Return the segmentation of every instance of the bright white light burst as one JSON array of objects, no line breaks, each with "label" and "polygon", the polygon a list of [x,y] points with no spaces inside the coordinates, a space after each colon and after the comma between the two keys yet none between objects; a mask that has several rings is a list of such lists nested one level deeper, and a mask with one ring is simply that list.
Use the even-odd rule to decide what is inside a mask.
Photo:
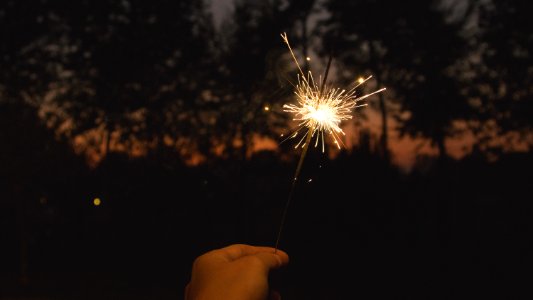
[{"label": "bright white light burst", "polygon": [[310,70],[305,76],[299,65],[290,46],[286,33],[281,35],[284,41],[287,45],[294,60],[300,72],[298,76],[298,82],[295,87],[296,103],[292,104],[285,104],[283,108],[285,112],[292,113],[294,116],[293,120],[300,122],[295,132],[289,135],[287,139],[292,138],[296,138],[303,132],[300,139],[295,148],[308,146],[307,141],[311,142],[314,137],[316,148],[321,140],[322,152],[325,151],[324,133],[329,134],[336,146],[340,149],[340,136],[345,134],[340,125],[341,121],[352,119],[352,110],[358,107],[365,106],[368,104],[358,104],[358,102],[370,96],[385,90],[385,88],[376,91],[365,95],[359,96],[355,93],[357,88],[371,78],[371,76],[365,79],[361,78],[355,81],[351,88],[347,89],[342,89],[333,87],[323,82],[319,84],[316,83]]}]

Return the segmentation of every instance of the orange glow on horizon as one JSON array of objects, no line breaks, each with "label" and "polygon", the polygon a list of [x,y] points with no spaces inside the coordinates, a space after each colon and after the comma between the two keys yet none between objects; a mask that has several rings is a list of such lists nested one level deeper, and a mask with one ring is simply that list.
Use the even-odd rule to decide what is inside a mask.
[{"label": "orange glow on horizon", "polygon": [[[396,132],[392,130],[394,125],[392,118],[389,122],[389,148],[393,163],[404,170],[410,170],[416,161],[417,156],[421,155],[436,156],[438,153],[435,147],[431,146],[429,141],[407,137],[400,138]],[[105,155],[105,148],[103,144],[98,144],[98,134],[90,131],[87,135],[74,137],[73,145],[75,152],[86,157],[87,164],[92,168],[97,167]],[[346,133],[343,142],[348,151],[360,144],[359,135],[362,130],[369,130],[372,138],[371,142],[375,144],[380,135],[380,119],[369,116],[368,120],[376,120],[368,121],[361,125],[356,125],[352,122],[347,122],[343,127]],[[457,160],[471,152],[474,141],[474,137],[468,136],[460,139],[448,139],[446,143],[448,154]],[[272,151],[277,152],[279,148],[280,136],[276,138],[254,135],[252,139],[252,144],[247,154],[248,159],[255,153],[261,151]],[[113,153],[123,153],[133,157],[144,157],[152,145],[144,144],[139,140],[128,146],[113,141],[110,146]],[[191,166],[196,166],[205,162],[207,158],[199,153],[182,152],[177,149],[176,155],[182,156],[186,165]],[[224,154],[225,146],[221,144],[214,148],[214,154],[220,156]],[[336,157],[338,150],[330,149],[328,156],[332,159]],[[231,146],[238,148],[242,146],[242,142],[236,139]],[[165,137],[164,144],[168,146],[176,143]],[[372,115],[378,112],[372,112],[368,110]]]},{"label": "orange glow on horizon", "polygon": [[[432,146],[429,140],[420,138],[400,137],[396,128],[398,123],[390,116],[388,120],[389,136],[389,147],[392,163],[406,171],[411,170],[419,156],[438,156],[437,148]],[[377,110],[368,109],[363,112],[358,112],[366,115],[366,120],[358,117],[359,123],[354,121],[346,122],[342,127],[346,134],[342,141],[345,145],[345,149],[349,151],[360,144],[359,138],[362,130],[367,130],[371,136],[371,150],[375,148],[381,134],[381,115]],[[102,126],[88,131],[82,135],[75,136],[72,140],[72,146],[76,154],[84,156],[89,167],[96,168],[105,156],[105,142],[106,132]],[[109,148],[114,153],[121,153],[133,157],[143,157],[152,149],[157,146],[156,141],[149,143],[138,140],[129,140],[125,143],[120,141],[120,136],[119,132],[114,132],[111,137]],[[177,142],[174,137],[164,136],[161,141],[165,146],[176,148],[176,155],[182,158],[186,166],[197,166],[206,162],[207,158],[185,143]],[[447,139],[445,143],[448,155],[455,159],[459,159],[471,153],[476,140],[472,133],[466,133],[461,136]],[[279,144],[284,137],[283,134],[271,137],[261,136],[257,134],[252,136],[251,144],[246,155],[248,159],[255,153],[261,151],[279,152]],[[529,149],[524,142],[520,143],[517,136],[512,143],[507,139],[514,139],[512,135],[508,136],[494,137],[494,144],[500,143],[506,145],[505,151],[528,151]],[[222,157],[226,153],[221,141],[220,146],[213,146],[214,154]],[[335,145],[331,145],[328,157],[333,160],[339,152],[334,149]],[[232,147],[237,148],[242,147],[242,141],[236,137],[232,143]],[[289,157],[280,152],[281,160]],[[463,128],[464,124],[453,124],[458,128]],[[270,106],[264,106],[265,110],[270,110]]]}]

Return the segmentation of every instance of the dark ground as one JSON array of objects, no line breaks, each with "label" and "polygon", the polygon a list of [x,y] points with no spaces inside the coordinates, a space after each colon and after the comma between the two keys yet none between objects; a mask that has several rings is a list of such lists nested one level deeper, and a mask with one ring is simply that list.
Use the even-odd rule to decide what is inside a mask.
[{"label": "dark ground", "polygon": [[[495,163],[488,163],[472,157],[457,162],[437,163],[406,175],[384,165],[370,154],[356,153],[328,161],[311,156],[306,162],[303,179],[313,177],[312,183],[302,182],[290,209],[281,245],[292,257],[289,267],[272,275],[274,284],[286,299],[370,299],[399,298],[403,299],[512,298],[510,294],[522,295],[529,282],[524,276],[531,265],[531,179],[532,161],[530,155],[510,155]],[[96,170],[86,170],[62,179],[59,173],[40,180],[55,182],[44,186],[42,198],[32,187],[23,187],[17,192],[27,209],[23,213],[17,208],[11,194],[2,196],[1,299],[181,299],[193,258],[207,250],[233,243],[273,245],[283,206],[287,196],[293,165],[284,165],[271,153],[265,152],[243,165],[221,162],[206,168],[164,167],[148,160],[130,161],[124,157],[112,156]],[[28,264],[24,283],[20,276],[22,263]],[[97,196],[103,200],[100,206],[92,206],[92,199]]]}]

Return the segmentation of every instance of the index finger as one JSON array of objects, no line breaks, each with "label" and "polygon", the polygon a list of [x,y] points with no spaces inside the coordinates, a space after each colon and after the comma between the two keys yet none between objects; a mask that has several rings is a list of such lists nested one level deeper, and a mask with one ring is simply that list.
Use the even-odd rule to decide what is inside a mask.
[{"label": "index finger", "polygon": [[222,256],[229,261],[232,261],[243,257],[260,253],[270,253],[275,254],[279,257],[281,262],[284,264],[288,262],[288,255],[284,252],[278,249],[270,247],[258,246],[254,246],[243,244],[235,244],[214,251],[216,253]]}]

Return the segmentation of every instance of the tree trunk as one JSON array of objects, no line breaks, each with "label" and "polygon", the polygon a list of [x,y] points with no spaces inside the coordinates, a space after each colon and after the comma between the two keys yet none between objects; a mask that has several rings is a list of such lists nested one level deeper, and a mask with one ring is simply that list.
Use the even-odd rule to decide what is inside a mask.
[{"label": "tree trunk", "polygon": [[102,159],[107,157],[109,153],[110,149],[110,145],[111,137],[112,132],[110,128],[110,124],[108,122],[106,125],[105,137],[104,146],[104,153]]},{"label": "tree trunk", "polygon": [[26,286],[29,282],[28,271],[28,246],[27,219],[27,208],[26,199],[21,186],[17,184],[14,189],[15,200],[17,203],[17,224],[18,226],[20,254],[19,260],[20,264],[19,275],[18,281],[22,286]]},{"label": "tree trunk", "polygon": [[382,133],[380,141],[381,143],[381,150],[383,158],[388,164],[390,160],[390,158],[388,146],[388,128],[387,111],[384,99],[384,97],[383,93],[379,93],[379,99],[382,121]]},{"label": "tree trunk", "polygon": [[[386,106],[385,101],[384,93],[379,93],[379,107],[381,114],[381,131],[382,129],[380,140],[380,153],[383,159],[387,164],[390,163],[390,154],[388,146],[388,115]],[[377,76],[377,89],[381,88],[381,80]]]},{"label": "tree trunk", "polygon": [[438,155],[440,161],[446,161],[448,157],[448,156],[445,144],[445,138],[443,134],[439,134],[436,138],[436,143],[438,151],[439,152]]}]

